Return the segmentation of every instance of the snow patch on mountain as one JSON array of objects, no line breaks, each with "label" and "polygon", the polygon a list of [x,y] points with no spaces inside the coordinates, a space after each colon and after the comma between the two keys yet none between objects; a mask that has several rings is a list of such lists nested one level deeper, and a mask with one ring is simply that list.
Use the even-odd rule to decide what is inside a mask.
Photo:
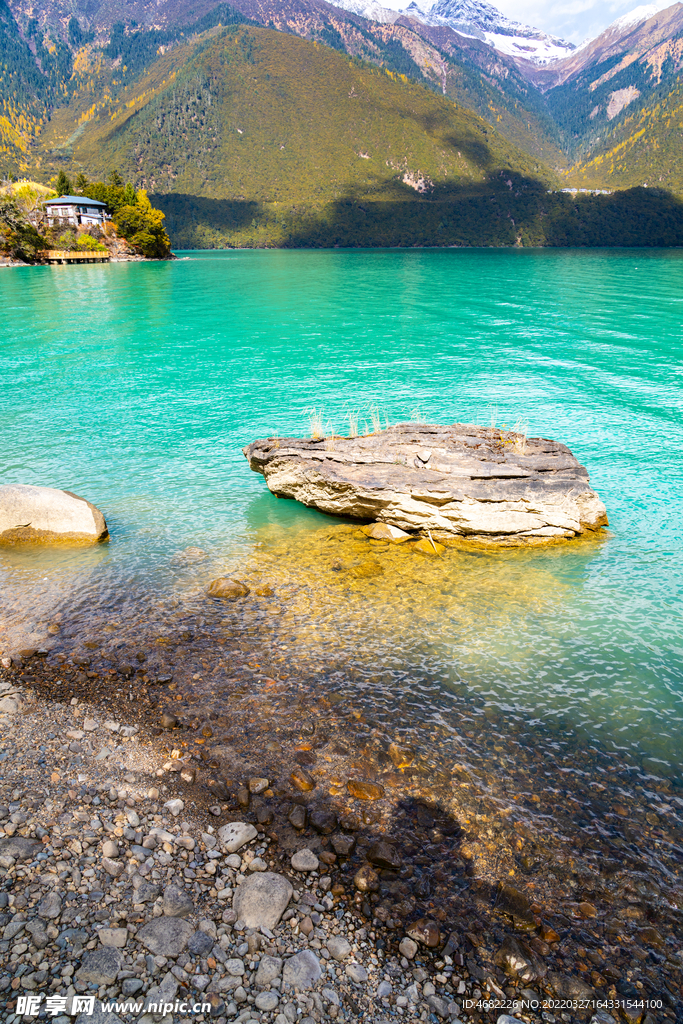
[{"label": "snow patch on mountain", "polygon": [[329,0],[332,5],[353,13],[370,20],[383,24],[392,23],[396,21],[400,15],[400,11],[387,6],[379,4],[376,0]]},{"label": "snow patch on mountain", "polygon": [[574,45],[538,30],[507,18],[496,8],[483,0],[414,0],[406,7],[405,0],[385,0],[382,6],[375,0],[330,0],[334,5],[353,12],[368,19],[385,23],[394,21],[402,14],[429,25],[450,27],[462,35],[480,39],[500,52],[542,65],[566,56],[575,49]]},{"label": "snow patch on mountain", "polygon": [[523,58],[539,65],[544,65],[565,57],[575,50],[573,45],[554,37],[539,33],[539,36],[501,35],[494,33],[486,33],[485,41],[497,50],[510,56]]}]

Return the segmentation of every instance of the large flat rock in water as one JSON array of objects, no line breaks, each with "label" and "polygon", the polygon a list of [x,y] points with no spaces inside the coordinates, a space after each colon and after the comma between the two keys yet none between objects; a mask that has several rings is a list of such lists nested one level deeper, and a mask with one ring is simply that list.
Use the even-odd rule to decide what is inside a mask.
[{"label": "large flat rock in water", "polygon": [[464,424],[438,425],[402,423],[368,436],[352,438],[334,437],[317,439],[275,438],[257,440],[243,450],[252,469],[263,474],[270,490],[280,497],[293,498],[325,513],[380,523],[443,540],[458,538],[497,544],[534,544],[572,537],[607,526],[606,508],[590,486],[588,473],[565,445],[554,441]]},{"label": "large flat rock in water", "polygon": [[107,525],[101,512],[88,501],[70,492],[47,487],[28,485],[0,485],[0,544],[73,544],[84,545],[96,543],[108,537]]}]

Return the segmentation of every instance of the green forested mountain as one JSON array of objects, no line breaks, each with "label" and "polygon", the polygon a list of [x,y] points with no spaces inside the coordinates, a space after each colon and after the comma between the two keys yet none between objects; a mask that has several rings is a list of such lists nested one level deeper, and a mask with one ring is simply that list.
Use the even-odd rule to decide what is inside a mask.
[{"label": "green forested mountain", "polygon": [[[55,0],[42,0],[43,20],[14,4],[0,7],[0,172],[50,181],[60,171],[104,179],[114,168],[154,196],[176,246],[246,245],[461,244],[683,244],[679,195],[683,195],[683,169],[677,155],[680,97],[679,64],[683,46],[683,6],[627,30],[615,30],[552,66],[530,68],[448,28],[420,25],[407,18],[390,25],[371,22],[317,0],[235,0],[239,7],[205,1],[168,0],[157,9],[154,25],[119,20],[116,3],[78,8],[67,18]],[[566,184],[581,188],[630,190],[618,196],[571,196],[557,191]],[[144,4],[130,3],[128,10],[146,17]],[[642,184],[662,186],[648,194]]]}]

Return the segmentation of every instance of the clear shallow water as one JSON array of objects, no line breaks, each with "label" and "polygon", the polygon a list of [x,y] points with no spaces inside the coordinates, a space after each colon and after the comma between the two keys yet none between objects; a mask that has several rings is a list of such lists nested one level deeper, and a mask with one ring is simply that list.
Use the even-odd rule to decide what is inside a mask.
[{"label": "clear shallow water", "polygon": [[[2,363],[0,382],[1,480],[63,487],[86,496],[105,512],[113,539],[95,552],[0,553],[0,647],[9,650],[41,635],[53,615],[77,621],[80,633],[109,615],[129,637],[157,628],[172,608],[201,615],[205,582],[226,570],[257,572],[276,590],[273,602],[246,612],[245,635],[277,624],[277,640],[335,672],[347,665],[360,698],[394,717],[399,706],[436,719],[459,694],[480,711],[533,723],[540,732],[589,738],[603,748],[630,752],[664,774],[678,779],[682,767],[683,687],[681,495],[683,491],[683,253],[672,251],[414,251],[195,252],[177,263],[9,269],[0,276]],[[380,580],[349,584],[330,575],[326,517],[273,498],[247,466],[240,448],[258,436],[308,433],[311,406],[339,432],[349,410],[360,410],[361,428],[375,403],[390,420],[528,423],[528,433],[562,439],[585,464],[610,516],[611,536],[602,544],[477,556],[451,552],[441,563],[407,563],[398,549],[379,551],[386,570]],[[336,544],[343,561],[359,557],[358,541],[348,535]],[[197,563],[176,556],[191,544],[207,552]]]}]

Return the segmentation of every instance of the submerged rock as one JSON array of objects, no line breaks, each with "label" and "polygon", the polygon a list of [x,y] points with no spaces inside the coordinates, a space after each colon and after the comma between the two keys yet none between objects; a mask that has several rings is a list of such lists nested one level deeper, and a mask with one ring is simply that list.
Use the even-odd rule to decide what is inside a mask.
[{"label": "submerged rock", "polygon": [[432,534],[435,540],[458,538],[497,544],[534,544],[572,537],[607,526],[606,508],[591,488],[588,473],[565,445],[554,441],[464,424],[446,426],[402,423],[367,437],[323,439],[268,439],[255,441],[243,450],[252,469],[263,474],[272,493],[292,498],[326,513],[372,521],[410,533]]},{"label": "submerged rock", "polygon": [[210,583],[207,589],[207,594],[212,597],[230,600],[235,600],[249,595],[250,591],[248,587],[240,581],[228,578],[218,578]]},{"label": "submerged rock", "polygon": [[107,525],[101,512],[88,501],[70,492],[42,486],[24,485],[0,485],[0,544],[10,545],[25,544],[57,544],[61,543],[83,545],[94,544],[108,537]]}]

